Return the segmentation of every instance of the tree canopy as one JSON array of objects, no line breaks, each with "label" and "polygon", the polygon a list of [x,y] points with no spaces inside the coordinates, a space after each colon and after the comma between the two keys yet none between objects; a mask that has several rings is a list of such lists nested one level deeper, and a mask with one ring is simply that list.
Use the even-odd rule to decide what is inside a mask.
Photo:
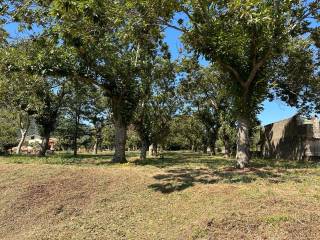
[{"label": "tree canopy", "polygon": [[[113,162],[126,163],[125,153],[127,146],[128,132],[130,132],[130,145],[137,144],[141,151],[141,159],[145,161],[147,148],[151,145],[173,145],[193,148],[201,148],[206,152],[209,147],[214,154],[217,141],[222,142],[228,153],[233,153],[235,142],[237,146],[236,156],[238,167],[245,168],[250,162],[250,138],[258,123],[257,116],[263,108],[263,101],[278,98],[307,115],[319,110],[319,1],[283,0],[209,1],[205,0],[127,1],[99,0],[94,1],[56,0],[48,1],[36,0],[0,1],[0,62],[0,106],[10,105],[17,112],[34,116],[43,139],[41,155],[45,155],[50,137],[55,134],[63,137],[72,136],[74,154],[77,153],[81,124],[87,125],[82,132],[93,144],[95,153],[104,143],[115,148]],[[177,59],[173,60],[166,37],[166,28],[171,28],[181,32],[183,46]],[[14,23],[24,35],[12,40],[5,29],[8,23]],[[177,121],[184,122],[180,127]],[[138,134],[140,142],[135,141]]]}]

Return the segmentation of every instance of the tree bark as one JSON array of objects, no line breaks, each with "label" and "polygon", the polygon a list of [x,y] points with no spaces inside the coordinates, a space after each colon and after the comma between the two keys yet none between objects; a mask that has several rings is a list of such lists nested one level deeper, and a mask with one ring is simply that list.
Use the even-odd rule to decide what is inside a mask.
[{"label": "tree bark", "polygon": [[227,136],[224,136],[223,140],[224,148],[225,148],[224,157],[229,158],[231,156],[231,152],[229,140]]},{"label": "tree bark", "polygon": [[102,124],[96,123],[95,124],[95,142],[93,151],[96,156],[98,153],[99,148],[101,147],[102,131]]},{"label": "tree bark", "polygon": [[30,120],[29,115],[27,115],[26,122],[23,121],[23,116],[20,112],[19,117],[20,127],[21,137],[21,138],[18,145],[16,152],[16,154],[20,154],[21,152],[21,148],[24,142],[28,131],[30,126]]},{"label": "tree bark", "polygon": [[113,118],[115,130],[115,140],[114,145],[115,151],[112,160],[113,163],[125,163],[127,162],[125,154],[126,148],[127,135],[128,119],[129,118],[128,113],[126,108],[123,108],[126,106],[126,102],[118,96],[116,97],[111,97]]},{"label": "tree bark", "polygon": [[43,139],[42,141],[40,150],[38,154],[39,157],[44,157],[46,155],[46,151],[48,150],[49,141],[50,137],[50,133],[46,133],[45,135],[44,133]]},{"label": "tree bark", "polygon": [[207,152],[208,146],[209,145],[204,144],[203,147],[203,153],[206,154],[207,154],[208,150]]},{"label": "tree bark", "polygon": [[21,138],[17,147],[16,154],[20,154],[21,153],[21,149],[26,137],[28,130],[29,129],[20,129],[21,134]]},{"label": "tree bark", "polygon": [[125,151],[127,135],[127,128],[126,124],[121,121],[121,118],[116,118],[114,119],[115,125],[115,152],[112,161],[114,163],[126,163],[127,161],[125,155]]},{"label": "tree bark", "polygon": [[225,151],[224,156],[227,158],[231,157],[230,156],[230,151],[229,147],[225,145]]},{"label": "tree bark", "polygon": [[204,137],[203,135],[202,144],[202,150],[204,154],[207,154],[208,152],[209,143],[210,139],[210,130],[207,129],[205,135]]},{"label": "tree bark", "polygon": [[243,117],[238,119],[238,124],[237,143],[237,152],[236,157],[237,163],[237,167],[242,169],[246,167],[249,163],[250,159],[250,155],[249,132],[250,127],[249,120]]},{"label": "tree bark", "polygon": [[210,131],[209,142],[210,154],[212,155],[216,155],[216,145],[218,132],[220,128],[220,123],[216,128]]},{"label": "tree bark", "polygon": [[94,154],[97,155],[98,153],[98,139],[95,139],[95,142],[93,150]]},{"label": "tree bark", "polygon": [[152,152],[153,156],[158,156],[158,144],[153,144],[153,149],[152,151],[153,153]]},{"label": "tree bark", "polygon": [[76,156],[78,155],[78,141],[77,143],[78,137],[79,125],[80,119],[79,119],[80,117],[78,112],[77,111],[75,118],[75,126],[73,140],[73,155]]},{"label": "tree bark", "polygon": [[210,154],[215,156],[216,154],[215,148],[216,144],[215,141],[211,143],[210,146]]},{"label": "tree bark", "polygon": [[194,148],[194,152],[198,152],[198,145],[195,145]]},{"label": "tree bark", "polygon": [[73,146],[73,155],[76,156],[77,156],[78,152],[77,145],[78,147],[77,140],[77,136],[74,137]]},{"label": "tree bark", "polygon": [[149,145],[148,141],[144,140],[142,140],[141,145],[140,155],[140,159],[141,161],[145,161],[146,159],[146,157]]}]

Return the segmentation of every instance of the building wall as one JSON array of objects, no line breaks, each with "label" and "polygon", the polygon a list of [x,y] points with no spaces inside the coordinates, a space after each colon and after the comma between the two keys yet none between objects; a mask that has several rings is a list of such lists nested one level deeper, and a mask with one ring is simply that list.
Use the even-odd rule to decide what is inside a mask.
[{"label": "building wall", "polygon": [[42,143],[42,139],[41,136],[37,135],[30,135],[26,137],[25,142],[29,144],[40,144]]},{"label": "building wall", "polygon": [[269,158],[283,159],[300,160],[314,158],[320,158],[320,141],[319,120],[314,118],[315,119],[307,120],[302,118],[297,115],[292,118],[288,119],[265,126],[262,138],[262,146],[263,156]]}]

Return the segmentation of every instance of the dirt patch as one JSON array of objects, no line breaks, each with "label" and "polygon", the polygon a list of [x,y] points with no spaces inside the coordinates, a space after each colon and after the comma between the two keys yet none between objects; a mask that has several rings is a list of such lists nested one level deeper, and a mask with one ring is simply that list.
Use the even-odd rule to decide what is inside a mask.
[{"label": "dirt patch", "polygon": [[0,217],[1,232],[17,233],[21,230],[21,226],[23,226],[24,230],[31,228],[38,223],[47,225],[52,224],[56,224],[61,221],[76,216],[80,215],[93,200],[97,189],[99,185],[96,178],[97,174],[91,171],[63,171],[58,174],[60,175],[53,176],[48,179],[42,181],[30,180],[23,185],[19,191],[19,194],[9,202],[8,206],[1,212]]},{"label": "dirt patch", "polygon": [[[94,188],[87,188],[84,186],[88,183],[84,183],[80,176],[75,176],[71,177],[67,177],[58,179],[52,179],[46,182],[33,184],[29,186],[25,189],[23,194],[11,205],[11,210],[15,211],[19,214],[24,214],[28,211],[34,211],[37,209],[41,209],[45,206],[49,205],[59,203],[58,209],[70,211],[73,211],[73,209],[82,209],[90,200],[94,191]],[[56,207],[53,207],[53,211],[55,212]]]}]

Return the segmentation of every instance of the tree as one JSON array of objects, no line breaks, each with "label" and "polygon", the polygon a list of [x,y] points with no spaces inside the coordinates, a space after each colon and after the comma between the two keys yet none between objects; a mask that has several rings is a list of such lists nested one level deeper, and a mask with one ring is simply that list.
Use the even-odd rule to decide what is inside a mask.
[{"label": "tree", "polygon": [[202,138],[205,133],[205,129],[203,125],[195,115],[181,114],[174,117],[170,124],[170,132],[168,137],[165,142],[166,148],[169,150],[191,150],[197,152],[202,144]]},{"label": "tree", "polygon": [[[319,62],[320,56],[320,49],[319,51],[320,43],[319,39],[320,33],[320,29],[318,25],[315,29],[311,29],[311,34],[297,42],[299,44],[289,44],[287,50],[287,58],[277,58],[277,63],[280,67],[272,69],[270,78],[276,87],[274,93],[271,98],[277,97],[286,102],[291,106],[294,106],[298,108],[301,114],[309,115],[320,112],[320,86],[319,82],[320,70],[320,66]],[[320,7],[316,5],[312,8],[319,22],[319,10]],[[280,75],[284,76],[286,77],[278,79],[275,77]]]},{"label": "tree", "polygon": [[106,125],[107,123],[111,122],[110,109],[110,104],[107,98],[103,95],[103,91],[99,88],[91,87],[91,92],[90,90],[88,91],[89,95],[89,102],[84,114],[84,118],[90,122],[93,126],[93,135],[94,141],[93,150],[94,154],[97,154],[99,149],[101,146],[103,138],[103,129]]},{"label": "tree", "polygon": [[126,134],[127,128],[131,121],[138,102],[138,88],[142,66],[148,60],[143,57],[155,53],[159,39],[162,38],[159,27],[149,15],[148,9],[144,2],[138,1],[113,1],[109,0],[87,1],[62,1],[58,0],[50,2],[36,1],[15,1],[14,5],[16,9],[15,15],[21,23],[30,26],[28,20],[32,19],[31,22],[41,25],[44,29],[42,36],[51,36],[56,39],[56,44],[63,44],[73,48],[79,58],[77,65],[81,66],[77,73],[83,81],[101,87],[110,100],[115,129],[115,153],[112,162],[126,162],[125,155]]},{"label": "tree", "polygon": [[15,42],[7,46],[3,54],[0,58],[0,66],[3,73],[0,90],[5,92],[4,99],[18,110],[23,111],[30,115],[34,115],[36,122],[39,126],[40,133],[43,140],[41,146],[39,156],[44,156],[48,147],[49,140],[51,133],[55,130],[57,120],[65,95],[65,85],[74,75],[74,70],[77,65],[75,61],[75,56],[70,49],[62,45],[57,45],[51,38],[41,37],[26,39],[19,42]]},{"label": "tree", "polygon": [[62,117],[61,115],[60,121],[63,126],[59,127],[59,131],[58,129],[59,136],[63,138],[63,136],[69,139],[72,143],[73,153],[75,157],[77,155],[78,145],[78,139],[81,137],[79,136],[84,134],[82,130],[83,120],[85,119],[85,115],[89,106],[90,97],[89,94],[91,89],[86,85],[81,84],[77,79],[73,79],[67,83],[64,90],[66,93],[63,100],[64,104],[61,107]]},{"label": "tree", "polygon": [[[85,122],[84,123],[82,118],[76,129],[75,127],[75,122],[74,115],[66,111],[64,106],[63,108],[57,122],[57,127],[52,135],[58,139],[56,147],[64,151],[72,149],[74,153],[75,147],[76,147],[76,152],[78,155],[78,148],[84,146],[87,150],[93,147],[93,140],[91,132],[92,132],[92,127]],[[75,135],[78,136],[76,140],[77,146],[75,144]],[[77,133],[75,134],[75,130]]]},{"label": "tree", "polygon": [[4,0],[0,0],[0,48],[4,46],[7,42],[8,33],[7,32],[4,28],[5,25],[7,21],[9,6],[8,2]]},{"label": "tree", "polygon": [[145,66],[145,70],[142,76],[142,82],[139,93],[140,97],[138,106],[134,118],[133,122],[141,140],[141,147],[140,160],[146,160],[146,153],[151,143],[156,149],[158,144],[163,143],[164,139],[169,133],[170,121],[176,110],[175,83],[175,64],[171,62],[170,56],[167,45],[164,43],[158,51],[158,56],[151,59],[149,61]]},{"label": "tree", "polygon": [[58,140],[58,144],[57,148],[63,151],[66,151],[72,149],[74,144],[73,143],[73,138],[74,132],[73,134],[74,124],[74,120],[71,118],[66,114],[65,113],[64,109],[62,109],[62,111],[57,121],[57,127],[54,132],[53,134]]},{"label": "tree", "polygon": [[0,123],[1,121],[0,128],[0,153],[4,151],[6,151],[10,148],[16,146],[17,142],[17,138],[18,128],[19,130],[18,124],[16,120],[16,115],[11,109],[5,108],[0,108]]},{"label": "tree", "polygon": [[140,141],[139,136],[136,130],[135,129],[134,125],[130,125],[128,128],[128,139],[126,145],[129,151],[133,151],[137,150],[139,145],[140,145]]},{"label": "tree", "polygon": [[185,78],[181,81],[180,92],[186,101],[185,103],[188,112],[193,112],[195,117],[197,117],[204,127],[205,131],[204,135],[202,137],[203,149],[204,153],[207,153],[207,148],[210,147],[211,153],[215,155],[215,147],[219,130],[222,124],[223,115],[231,113],[233,105],[233,99],[227,96],[228,88],[223,82],[223,79],[229,77],[225,74],[221,73],[221,71],[213,66],[201,67],[196,56],[183,61],[184,70],[187,74]]},{"label": "tree", "polygon": [[225,156],[228,157],[232,156],[233,153],[236,145],[236,139],[237,135],[236,128],[236,122],[232,117],[232,116],[225,115],[223,120],[221,121],[222,123],[221,127],[220,127],[218,135],[220,140],[222,141],[225,151]]},{"label": "tree", "polygon": [[114,127],[110,122],[108,125],[108,122],[102,130],[102,146],[107,149],[110,150],[112,150],[114,148],[114,144],[115,132]]},{"label": "tree", "polygon": [[28,74],[26,67],[30,62],[25,51],[26,44],[10,45],[7,43],[2,52],[3,53],[0,57],[0,69],[1,73],[0,82],[0,106],[10,107],[15,114],[18,120],[20,129],[20,138],[16,153],[20,154],[22,146],[25,140],[30,124],[30,118],[35,112],[35,106],[40,104],[35,94],[34,89],[37,89],[39,85],[39,78],[36,76]]},{"label": "tree", "polygon": [[[319,6],[318,1],[266,1],[249,0],[245,1],[209,1],[200,0],[196,1],[168,1],[160,6],[156,14],[162,13],[159,23],[183,31],[183,41],[189,50],[204,56],[207,60],[216,65],[225,73],[230,75],[229,80],[224,83],[230,86],[230,96],[235,97],[235,106],[237,110],[237,124],[238,128],[237,147],[237,167],[243,168],[248,165],[250,157],[249,150],[249,132],[252,125],[252,120],[261,109],[261,104],[272,87],[267,77],[269,68],[279,56],[286,58],[286,50],[289,43],[296,44],[312,27],[309,20],[314,14],[313,5]],[[179,12],[185,16],[172,23],[171,20],[175,12]]]},{"label": "tree", "polygon": [[65,95],[65,91],[63,82],[60,82],[60,79],[48,79],[44,83],[43,87],[36,89],[36,94],[41,102],[41,105],[37,108],[35,116],[35,121],[39,127],[39,131],[42,138],[42,142],[38,156],[45,156],[47,150],[49,145],[49,140],[52,133],[56,128],[57,124],[57,121],[60,111]]}]

